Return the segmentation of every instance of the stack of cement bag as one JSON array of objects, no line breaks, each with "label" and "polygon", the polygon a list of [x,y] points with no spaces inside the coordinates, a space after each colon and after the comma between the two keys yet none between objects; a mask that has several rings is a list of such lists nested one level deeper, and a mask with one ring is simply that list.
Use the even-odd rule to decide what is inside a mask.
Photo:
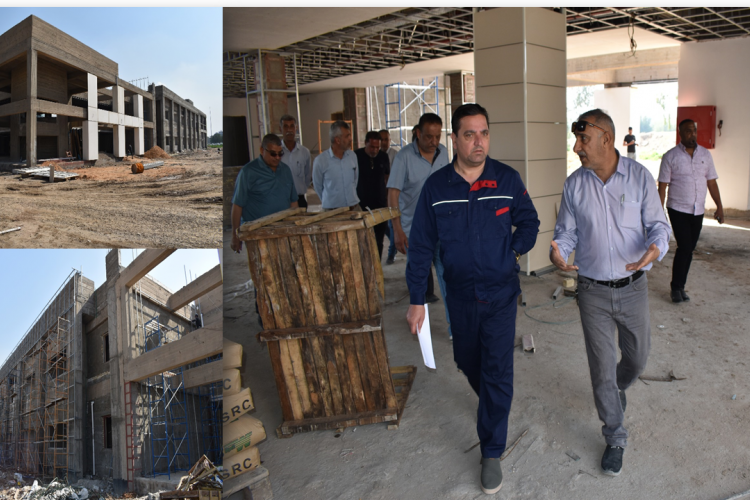
[{"label": "stack of cement bag", "polygon": [[223,389],[223,465],[224,471],[222,475],[224,479],[230,478],[257,468],[260,464],[260,456],[256,445],[267,437],[262,423],[248,414],[254,409],[251,392],[249,387],[242,387],[240,371],[242,366],[242,346],[238,344],[225,339],[223,355],[224,384]]}]

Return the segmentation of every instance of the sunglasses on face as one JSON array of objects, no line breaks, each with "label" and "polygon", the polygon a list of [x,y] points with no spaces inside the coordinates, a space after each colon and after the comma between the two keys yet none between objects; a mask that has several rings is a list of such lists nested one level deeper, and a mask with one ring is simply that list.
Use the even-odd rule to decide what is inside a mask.
[{"label": "sunglasses on face", "polygon": [[270,150],[266,150],[267,153],[271,156],[275,158],[279,158],[283,157],[284,153],[284,151],[276,152]]},{"label": "sunglasses on face", "polygon": [[606,130],[599,126],[589,122],[584,121],[572,122],[571,133],[581,132],[585,131],[587,125],[598,128],[606,133]]}]

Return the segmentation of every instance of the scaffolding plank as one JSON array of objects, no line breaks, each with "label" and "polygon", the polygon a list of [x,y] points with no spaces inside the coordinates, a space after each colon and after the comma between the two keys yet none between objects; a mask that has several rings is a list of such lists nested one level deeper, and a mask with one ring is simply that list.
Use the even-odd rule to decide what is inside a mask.
[{"label": "scaffolding plank", "polygon": [[205,385],[223,380],[223,371],[221,362],[210,362],[195,368],[187,369],[183,374],[185,388],[188,389]]},{"label": "scaffolding plank", "polygon": [[223,348],[223,322],[221,321],[216,324],[205,326],[184,336],[180,339],[162,346],[125,362],[124,369],[124,381],[139,381],[163,372],[175,369],[220,353]]},{"label": "scaffolding plank", "polygon": [[148,273],[173,253],[177,249],[146,249],[124,270],[120,273],[120,278],[124,283],[126,287],[130,288]]},{"label": "scaffolding plank", "polygon": [[220,265],[216,265],[213,269],[203,274],[187,285],[170,296],[167,300],[167,308],[172,311],[176,311],[198,298],[202,296],[221,285],[223,281]]}]

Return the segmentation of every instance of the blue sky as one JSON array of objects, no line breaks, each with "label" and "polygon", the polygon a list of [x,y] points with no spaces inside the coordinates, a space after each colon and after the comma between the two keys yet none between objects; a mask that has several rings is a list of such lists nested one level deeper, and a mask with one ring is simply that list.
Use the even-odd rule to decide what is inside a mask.
[{"label": "blue sky", "polygon": [[35,15],[117,63],[120,78],[127,81],[148,77],[151,82],[165,85],[180,96],[193,101],[195,106],[206,114],[208,130],[210,136],[209,109],[214,134],[222,129],[222,11],[220,7],[208,8],[24,8],[2,7],[0,11],[0,35],[30,15]]},{"label": "blue sky", "polygon": [[[57,250],[0,250],[0,315],[2,327],[0,335],[0,366],[29,328],[47,303],[74,269],[82,270],[83,276],[93,280],[97,288],[106,281],[105,258],[108,250],[102,249],[83,250],[79,249],[61,249]],[[219,264],[217,249],[180,249],[175,252],[152,271],[149,275],[174,292],[186,284],[185,274],[193,279]],[[120,250],[122,266],[127,266],[141,250]]]}]

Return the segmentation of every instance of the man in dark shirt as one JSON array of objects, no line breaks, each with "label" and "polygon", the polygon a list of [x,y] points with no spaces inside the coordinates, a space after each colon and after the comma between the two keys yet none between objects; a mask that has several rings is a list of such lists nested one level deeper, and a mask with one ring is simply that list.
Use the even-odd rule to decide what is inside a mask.
[{"label": "man in dark shirt", "polygon": [[[364,210],[388,207],[386,185],[390,172],[390,161],[388,155],[380,149],[381,138],[379,132],[369,131],[365,137],[365,147],[355,151],[359,169],[359,177],[357,187],[357,195],[360,200],[360,205]],[[379,254],[382,258],[383,242],[387,224],[382,222],[374,227]]]},{"label": "man in dark shirt", "polygon": [[627,157],[633,160],[636,160],[636,137],[632,134],[633,130],[631,126],[628,129],[628,133],[625,137],[623,142],[623,146],[627,146]]}]

